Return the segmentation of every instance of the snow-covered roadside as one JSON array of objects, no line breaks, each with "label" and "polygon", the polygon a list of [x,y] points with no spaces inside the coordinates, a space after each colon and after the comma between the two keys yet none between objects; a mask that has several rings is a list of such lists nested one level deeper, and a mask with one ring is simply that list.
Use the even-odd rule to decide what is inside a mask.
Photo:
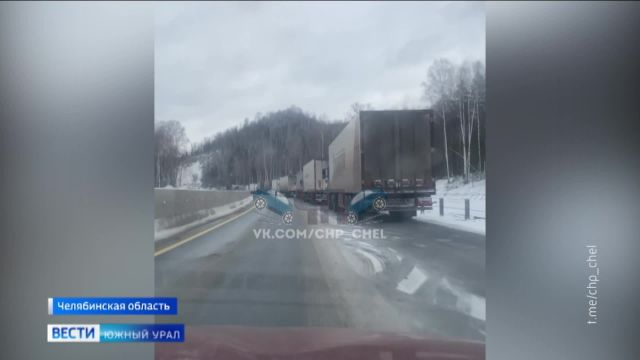
[{"label": "snow-covered roadside", "polygon": [[[416,219],[422,221],[466,231],[486,235],[486,180],[474,181],[473,183],[463,184],[461,180],[457,180],[450,184],[447,184],[447,179],[436,180],[436,194],[432,196],[433,202],[433,210],[426,210],[422,213],[418,212]],[[465,199],[470,199],[470,220],[464,220]],[[440,198],[443,198],[444,204],[444,216],[440,216],[439,211],[439,204]]]},{"label": "snow-covered roadside", "polygon": [[[161,225],[162,219],[154,219],[155,234],[154,237],[156,241],[162,240],[183,232],[191,229],[195,227],[231,214],[249,205],[252,201],[252,197],[250,196],[245,199],[228,204],[199,211],[198,213],[203,214],[203,217],[193,222],[180,226],[162,229]],[[210,215],[204,215],[206,214],[212,214]]]}]

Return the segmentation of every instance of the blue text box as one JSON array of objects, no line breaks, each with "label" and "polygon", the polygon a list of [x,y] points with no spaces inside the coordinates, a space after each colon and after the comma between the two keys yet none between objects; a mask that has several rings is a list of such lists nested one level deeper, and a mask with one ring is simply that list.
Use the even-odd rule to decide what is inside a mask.
[{"label": "blue text box", "polygon": [[177,298],[163,297],[57,297],[48,299],[48,309],[50,315],[176,315],[178,309]]}]

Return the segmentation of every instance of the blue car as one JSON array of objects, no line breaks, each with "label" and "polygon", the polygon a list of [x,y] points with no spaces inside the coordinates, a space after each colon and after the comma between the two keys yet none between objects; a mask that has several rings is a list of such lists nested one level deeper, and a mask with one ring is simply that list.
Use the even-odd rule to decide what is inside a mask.
[{"label": "blue car", "polygon": [[365,190],[355,195],[350,202],[347,217],[347,223],[354,224],[366,214],[371,213],[375,214],[385,209],[387,205],[387,196],[385,192],[381,190]]},{"label": "blue car", "polygon": [[257,190],[252,193],[254,205],[258,210],[262,210],[266,208],[282,216],[282,219],[285,224],[291,224],[293,221],[293,213],[292,208],[289,203],[282,200],[273,194],[267,191],[263,190]]}]

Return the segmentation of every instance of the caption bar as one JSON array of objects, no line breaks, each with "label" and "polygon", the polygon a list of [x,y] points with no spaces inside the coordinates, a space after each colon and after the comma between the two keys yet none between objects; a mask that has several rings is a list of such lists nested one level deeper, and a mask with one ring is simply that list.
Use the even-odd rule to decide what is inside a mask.
[{"label": "caption bar", "polygon": [[138,298],[122,297],[88,298],[72,297],[56,298],[48,298],[48,311],[49,315],[176,315],[178,309],[177,298],[155,297],[142,297]]},{"label": "caption bar", "polygon": [[184,342],[185,335],[184,330],[184,324],[47,324],[47,342],[92,342],[96,343],[125,342]]}]

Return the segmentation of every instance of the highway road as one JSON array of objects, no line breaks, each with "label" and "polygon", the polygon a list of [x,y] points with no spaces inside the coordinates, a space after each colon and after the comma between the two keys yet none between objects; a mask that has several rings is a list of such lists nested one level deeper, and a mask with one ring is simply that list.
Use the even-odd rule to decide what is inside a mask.
[{"label": "highway road", "polygon": [[[353,226],[343,223],[339,217],[321,207],[294,200],[294,223],[286,226],[277,215],[267,210],[248,210],[217,223],[211,224],[170,244],[164,244],[156,252],[156,296],[175,296],[179,298],[179,316],[169,318],[157,317],[158,322],[183,322],[190,325],[222,325],[354,328],[366,330],[424,334],[440,337],[485,340],[485,236],[412,220],[403,222],[387,222],[383,216]],[[276,237],[277,229],[288,230],[322,229],[324,236],[317,235]],[[376,238],[361,236],[374,234],[365,230],[378,231]],[[326,234],[340,235],[332,238]],[[265,230],[272,236],[264,236]]]}]

